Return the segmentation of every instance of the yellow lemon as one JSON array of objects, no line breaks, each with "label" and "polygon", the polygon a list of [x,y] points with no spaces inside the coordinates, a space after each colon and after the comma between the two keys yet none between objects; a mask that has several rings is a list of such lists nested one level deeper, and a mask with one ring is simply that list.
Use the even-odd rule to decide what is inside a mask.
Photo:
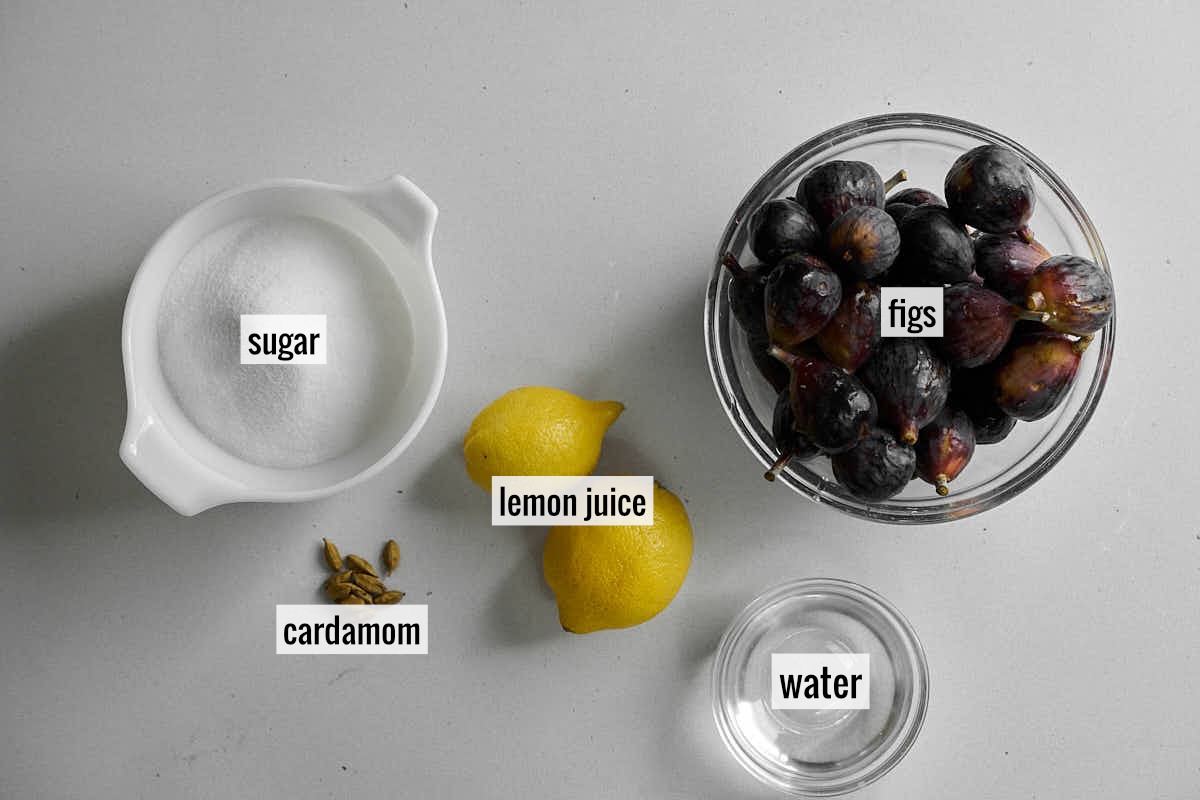
[{"label": "yellow lemon", "polygon": [[564,391],[547,387],[524,387],[507,392],[478,414],[464,438],[463,447],[468,475],[479,486],[490,492],[492,475],[589,475],[598,460],[604,434],[625,408],[621,403],[612,401],[593,402]]},{"label": "yellow lemon", "polygon": [[569,632],[582,633],[634,626],[651,619],[669,604],[682,586],[689,566],[693,549],[692,531],[684,506],[674,494],[656,485],[654,492],[654,521],[649,526],[561,526],[552,528],[546,542],[543,557],[543,567],[546,580],[556,597],[561,625]]}]

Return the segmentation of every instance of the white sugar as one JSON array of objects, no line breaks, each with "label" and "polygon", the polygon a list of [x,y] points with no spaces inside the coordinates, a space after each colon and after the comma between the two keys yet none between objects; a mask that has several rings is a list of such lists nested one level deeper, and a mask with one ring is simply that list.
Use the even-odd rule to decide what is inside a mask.
[{"label": "white sugar", "polygon": [[[167,384],[185,415],[214,443],[242,460],[268,467],[299,468],[341,456],[364,442],[387,416],[404,383],[410,360],[412,335],[404,301],[390,273],[368,245],[349,232],[314,218],[290,216],[248,219],[217,230],[199,241],[180,262],[163,295],[158,322],[160,365]],[[324,314],[327,318],[327,363],[323,365],[241,365],[239,354],[239,327],[241,314]]]}]

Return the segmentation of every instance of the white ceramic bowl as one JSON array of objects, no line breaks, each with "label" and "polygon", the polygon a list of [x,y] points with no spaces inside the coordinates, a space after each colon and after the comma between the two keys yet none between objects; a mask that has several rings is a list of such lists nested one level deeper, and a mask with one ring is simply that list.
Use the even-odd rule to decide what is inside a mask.
[{"label": "white ceramic bowl", "polygon": [[[433,268],[431,246],[438,208],[414,183],[397,176],[367,186],[351,187],[301,180],[272,180],[224,192],[191,209],[168,228],[148,252],[132,284],[124,313],[122,343],[129,415],[120,449],[121,459],[150,490],[179,513],[190,516],[217,505],[246,501],[288,502],[321,498],[368,479],[393,461],[413,441],[430,414],[442,384],[447,354],[447,328],[443,304]],[[243,219],[262,216],[307,216],[338,226],[365,242],[393,274],[413,329],[413,346],[407,378],[374,436],[336,458],[303,468],[281,469],[250,464],[214,444],[184,414],[165,381],[159,362],[157,320],[162,294],[177,265],[197,242],[212,232]]]}]

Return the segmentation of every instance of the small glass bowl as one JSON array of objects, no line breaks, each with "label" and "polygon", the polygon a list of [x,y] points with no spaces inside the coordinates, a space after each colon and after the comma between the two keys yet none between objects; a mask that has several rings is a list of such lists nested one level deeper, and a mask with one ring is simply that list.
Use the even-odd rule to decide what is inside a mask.
[{"label": "small glass bowl", "polygon": [[[929,674],[924,650],[910,624],[886,599],[858,584],[836,579],[807,579],[788,582],[769,589],[749,604],[732,622],[718,645],[712,673],[713,712],[720,735],[731,753],[750,773],[768,785],[796,797],[827,797],[854,791],[882,777],[902,759],[918,737],[925,715],[929,691]],[[871,655],[871,700],[877,709],[789,712],[771,709],[771,654],[779,652],[854,652],[855,644],[842,644],[842,635],[848,642],[870,640],[876,652]],[[839,627],[849,633],[833,633]]]},{"label": "small glass bowl", "polygon": [[[705,303],[705,339],[710,372],[721,402],[734,427],[759,462],[770,467],[777,455],[770,430],[776,394],[755,368],[744,333],[731,315],[728,300],[729,275],[720,258],[729,251],[748,264],[757,262],[748,249],[746,223],[753,210],[770,198],[794,194],[800,178],[815,165],[834,159],[862,160],[873,164],[885,177],[903,168],[909,179],[899,187],[923,187],[941,194],[945,173],[957,155],[980,144],[995,143],[1009,147],[1025,158],[1033,177],[1038,201],[1030,225],[1040,242],[1055,254],[1079,254],[1110,270],[1104,248],[1086,212],[1062,180],[1034,154],[1001,134],[965,121],[925,114],[895,114],[865,118],[836,127],[800,145],[766,172],[738,205],[719,244]],[[855,498],[835,481],[827,457],[789,465],[778,480],[805,496],[861,518],[890,523],[934,523],[963,518],[993,508],[1029,487],[1062,458],[1091,418],[1107,380],[1113,354],[1116,313],[1089,345],[1068,398],[1050,415],[1035,422],[1020,422],[1003,442],[978,447],[971,462],[951,486],[951,494],[940,498],[929,485],[917,480],[892,499],[871,503]]]}]

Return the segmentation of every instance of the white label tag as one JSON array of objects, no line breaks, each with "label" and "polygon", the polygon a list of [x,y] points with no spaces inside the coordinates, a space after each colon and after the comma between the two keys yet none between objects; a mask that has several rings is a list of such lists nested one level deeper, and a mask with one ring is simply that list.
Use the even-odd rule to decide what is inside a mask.
[{"label": "white label tag", "polygon": [[651,525],[654,518],[654,489],[652,476],[493,476],[491,487],[492,524],[498,526],[523,525]]},{"label": "white label tag", "polygon": [[870,654],[840,653],[796,654],[776,654],[771,655],[771,707],[775,709],[866,709],[870,707]]},{"label": "white label tag", "polygon": [[427,654],[428,605],[276,605],[276,654]]},{"label": "white label tag", "polygon": [[240,364],[326,364],[326,315],[307,315],[245,314],[240,316]]},{"label": "white label tag", "polygon": [[943,287],[881,287],[881,302],[880,306],[881,320],[880,331],[883,338],[905,337],[922,338],[943,337]]}]

